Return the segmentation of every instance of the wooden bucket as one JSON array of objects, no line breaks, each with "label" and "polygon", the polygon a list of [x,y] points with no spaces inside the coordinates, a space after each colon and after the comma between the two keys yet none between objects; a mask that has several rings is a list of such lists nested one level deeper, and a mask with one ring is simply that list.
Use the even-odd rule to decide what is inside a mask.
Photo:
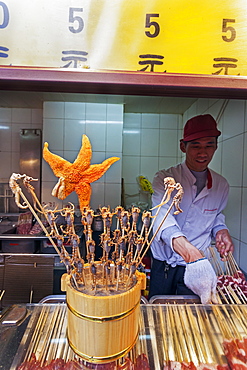
[{"label": "wooden bucket", "polygon": [[101,363],[113,361],[125,355],[134,345],[138,336],[139,326],[140,304],[141,290],[144,290],[146,285],[146,274],[136,271],[137,281],[134,287],[123,293],[115,295],[105,296],[91,296],[78,291],[71,286],[71,277],[65,273],[62,277],[62,290],[66,291],[67,309],[67,337],[70,345],[74,352],[88,362]]}]

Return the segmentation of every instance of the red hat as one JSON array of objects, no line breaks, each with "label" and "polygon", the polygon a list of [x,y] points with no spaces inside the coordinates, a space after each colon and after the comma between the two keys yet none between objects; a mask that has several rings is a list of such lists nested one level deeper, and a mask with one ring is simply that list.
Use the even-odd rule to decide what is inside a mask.
[{"label": "red hat", "polygon": [[187,121],[184,127],[183,137],[182,141],[191,141],[204,137],[217,137],[221,135],[221,133],[217,128],[217,124],[214,118],[209,114],[204,114],[206,115],[199,115],[192,118]]}]

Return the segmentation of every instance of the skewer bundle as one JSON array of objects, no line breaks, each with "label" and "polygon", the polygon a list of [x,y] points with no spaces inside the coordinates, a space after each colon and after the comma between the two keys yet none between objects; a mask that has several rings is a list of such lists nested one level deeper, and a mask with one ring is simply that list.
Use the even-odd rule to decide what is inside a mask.
[{"label": "skewer bundle", "polygon": [[[63,305],[43,305],[45,306],[35,308],[33,315],[28,327],[27,331],[32,333],[31,337],[28,338],[29,344],[24,357],[22,363],[15,367],[18,370],[32,370],[36,369],[55,370],[84,370],[88,369],[115,370],[149,370],[148,360],[144,353],[137,353],[135,358],[129,358],[134,356],[127,357],[127,358],[105,364],[90,364],[78,357],[71,349],[65,339],[67,323],[66,316],[66,306],[62,304]],[[33,327],[37,319],[37,326]],[[22,346],[26,345],[23,341]]]},{"label": "skewer bundle", "polygon": [[247,282],[244,274],[239,268],[235,259],[231,252],[228,254],[228,258],[223,261],[223,267],[220,263],[218,258],[218,254],[215,253],[215,249],[212,247],[208,248],[210,256],[209,257],[213,266],[218,277],[217,286],[218,297],[220,303],[233,304],[247,304]]},{"label": "skewer bundle", "polygon": [[164,370],[210,370],[214,369],[219,370],[238,370],[247,368],[247,329],[245,317],[247,312],[245,306],[232,306],[230,310],[225,306],[212,305],[212,312],[207,311],[206,307],[195,305],[194,307],[187,305],[183,306],[173,305],[167,305],[165,316],[161,309],[162,329],[165,346],[164,351]]},{"label": "skewer bundle", "polygon": [[[140,209],[134,206],[129,212],[120,206],[111,212],[110,207],[104,207],[100,208],[100,215],[103,221],[103,232],[101,235],[101,246],[103,250],[103,256],[99,264],[95,259],[95,242],[92,236],[92,226],[95,215],[93,210],[85,206],[82,211],[82,223],[84,227],[87,255],[86,254],[87,264],[80,254],[79,243],[80,241],[75,232],[74,221],[74,207],[72,203],[60,210],[56,208],[52,210],[42,205],[38,200],[31,182],[36,180],[26,175],[22,175],[13,173],[11,177],[9,183],[12,190],[15,195],[16,204],[23,209],[29,208],[49,240],[59,255],[61,260],[66,267],[68,273],[71,277],[74,286],[78,291],[86,290],[87,294],[96,294],[105,295],[114,294],[128,290],[136,284],[136,270],[143,271],[144,267],[142,260],[150,246],[150,245],[172,208],[175,207],[175,214],[183,211],[178,207],[183,195],[182,187],[171,178],[164,179],[165,192],[161,204],[157,206],[157,211],[155,215],[151,217],[151,212],[143,212],[141,219],[142,225],[139,233],[137,226],[139,221]],[[166,214],[154,233],[150,241],[149,236],[161,206],[169,201],[174,190],[177,191]],[[26,198],[19,183],[22,180],[22,184],[31,194],[33,201],[33,206]],[[66,227],[62,226],[58,227],[56,222],[58,215],[62,215],[66,221]],[[69,255],[64,245],[65,238],[72,247],[72,255]],[[114,217],[116,220],[117,227],[113,232],[111,231]],[[45,226],[41,218],[44,220],[49,227]],[[24,202],[21,202],[21,197]]]}]

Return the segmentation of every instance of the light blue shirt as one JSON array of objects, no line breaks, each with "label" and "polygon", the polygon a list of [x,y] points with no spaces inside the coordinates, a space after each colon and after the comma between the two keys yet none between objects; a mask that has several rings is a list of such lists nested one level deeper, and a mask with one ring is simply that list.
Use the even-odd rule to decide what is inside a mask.
[{"label": "light blue shirt", "polygon": [[[225,222],[225,218],[222,212],[227,203],[229,190],[229,186],[226,179],[212,170],[209,170],[209,175],[205,186],[197,196],[196,179],[184,162],[170,169],[157,172],[153,181],[153,187],[154,193],[152,197],[152,205],[153,207],[161,203],[162,198],[164,194],[164,177],[173,177],[176,181],[182,185],[184,193],[180,206],[183,211],[177,215],[173,215],[174,209],[171,211],[160,229],[151,245],[151,248],[154,258],[162,261],[166,261],[173,266],[180,265],[185,265],[183,258],[172,249],[172,239],[180,236],[184,236],[196,247],[204,253],[211,244],[212,239],[220,229],[227,229]],[[155,220],[153,228],[153,232],[155,232],[162,220],[177,190],[174,190],[168,203],[162,206],[158,215]],[[158,209],[154,209],[152,214],[154,215]]]}]

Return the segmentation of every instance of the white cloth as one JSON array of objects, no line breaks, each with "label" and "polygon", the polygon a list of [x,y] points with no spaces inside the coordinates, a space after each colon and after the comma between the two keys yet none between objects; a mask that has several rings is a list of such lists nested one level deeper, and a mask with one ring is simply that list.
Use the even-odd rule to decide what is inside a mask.
[{"label": "white cloth", "polygon": [[[173,267],[177,265],[187,265],[182,257],[172,250],[172,238],[180,236],[184,236],[196,247],[204,252],[211,243],[211,239],[216,235],[217,231],[227,228],[225,224],[225,216],[221,213],[227,203],[229,190],[229,186],[226,179],[212,170],[209,170],[212,178],[212,184],[211,189],[208,180],[206,185],[196,197],[197,188],[195,184],[196,179],[183,161],[183,163],[171,168],[167,170],[162,170],[156,173],[152,184],[154,192],[152,199],[152,205],[153,207],[161,203],[162,198],[164,194],[164,178],[169,177],[173,177],[175,181],[181,184],[184,191],[184,195],[180,206],[183,212],[173,216],[173,210],[172,210],[159,231],[151,245],[153,257],[161,261],[165,261]],[[153,230],[154,232],[159,225],[165,214],[176,192],[176,189],[171,195],[171,199],[167,204],[162,206],[158,215],[155,220]],[[152,214],[154,215],[158,209],[154,209]]]},{"label": "white cloth", "polygon": [[217,277],[211,264],[205,257],[201,259],[187,264],[186,267],[184,277],[184,282],[188,288],[192,290],[195,294],[199,296],[202,304],[218,303],[216,293]]}]

